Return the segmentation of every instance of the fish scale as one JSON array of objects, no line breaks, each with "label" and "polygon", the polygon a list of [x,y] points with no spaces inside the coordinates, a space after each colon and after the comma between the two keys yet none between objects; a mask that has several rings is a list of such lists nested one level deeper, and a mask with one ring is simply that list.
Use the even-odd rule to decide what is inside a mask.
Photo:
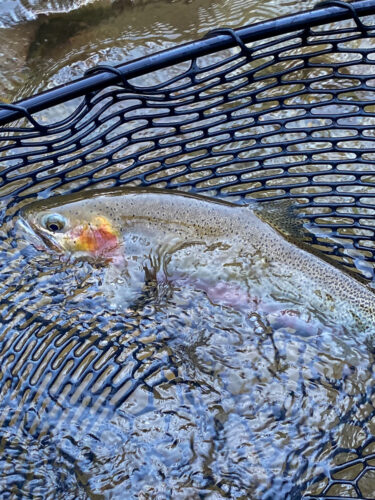
[{"label": "fish scale", "polygon": [[[169,259],[165,267],[166,274],[175,278],[182,276],[193,281],[199,278],[207,281],[208,287],[222,281],[236,284],[251,296],[259,296],[261,300],[294,301],[303,309],[314,311],[332,325],[357,333],[361,331],[373,332],[375,320],[374,292],[348,274],[287,240],[281,233],[273,228],[248,206],[238,206],[228,202],[208,199],[202,196],[159,190],[118,187],[57,197],[32,203],[21,210],[25,226],[30,233],[30,228],[48,244],[62,252],[82,252],[82,239],[86,238],[87,226],[90,230],[90,244],[85,253],[91,256],[93,236],[100,231],[95,255],[110,257],[114,247],[108,249],[102,239],[101,223],[110,229],[110,238],[118,234],[118,250],[125,260],[124,267],[128,275],[126,295],[123,302],[134,300],[134,296],[142,290],[145,281],[144,268],[150,267],[152,258],[162,263]],[[67,224],[60,232],[48,231],[43,225],[44,218],[59,215]],[[219,244],[219,250],[209,250]],[[118,266],[114,273],[122,273]],[[134,238],[139,240],[134,248]],[[134,295],[128,293],[133,287]]]}]

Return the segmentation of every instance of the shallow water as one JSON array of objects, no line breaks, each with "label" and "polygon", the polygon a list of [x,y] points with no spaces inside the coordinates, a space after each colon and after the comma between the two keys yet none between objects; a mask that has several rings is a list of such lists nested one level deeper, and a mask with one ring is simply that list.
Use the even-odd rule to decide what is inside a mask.
[{"label": "shallow water", "polygon": [[225,0],[174,0],[136,0],[58,1],[44,2],[35,0],[26,2],[5,2],[0,5],[0,40],[2,48],[0,68],[2,96],[7,100],[13,101],[81,76],[86,69],[101,63],[117,64],[201,37],[212,29],[224,26],[235,27],[311,8],[315,2],[310,1],[272,0],[263,1]]},{"label": "shallow water", "polygon": [[[339,335],[323,325],[318,335],[311,335],[308,329],[273,329],[266,314],[241,311],[213,303],[205,293],[187,285],[166,287],[150,282],[132,307],[125,309],[109,300],[104,287],[105,268],[86,261],[67,261],[29,246],[13,228],[14,220],[10,218],[1,235],[0,344],[1,366],[0,393],[1,422],[0,489],[13,498],[123,498],[126,490],[126,498],[258,498],[271,499],[300,498],[303,493],[321,491],[326,482],[318,474],[340,463],[335,456],[337,449],[357,447],[372,431],[370,421],[359,429],[356,419],[367,410],[362,399],[372,391],[373,354],[361,336]],[[120,275],[114,286],[124,286]]]}]

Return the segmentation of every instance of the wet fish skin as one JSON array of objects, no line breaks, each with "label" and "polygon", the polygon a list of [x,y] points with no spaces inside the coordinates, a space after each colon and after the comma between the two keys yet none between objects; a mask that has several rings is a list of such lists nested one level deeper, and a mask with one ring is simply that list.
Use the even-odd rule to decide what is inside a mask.
[{"label": "wet fish skin", "polygon": [[[209,283],[230,282],[241,286],[246,281],[246,289],[252,295],[265,295],[281,301],[291,297],[303,308],[315,309],[331,322],[342,326],[348,330],[373,332],[375,323],[375,295],[371,290],[351,276],[286,240],[282,235],[253,213],[250,208],[204,197],[163,190],[119,187],[60,196],[35,202],[22,209],[21,217],[48,245],[63,252],[84,253],[108,258],[118,262],[124,257],[132,282],[142,283],[145,267],[150,260],[157,262],[160,269],[167,268],[168,274],[181,273],[194,279],[208,280]],[[49,214],[58,214],[65,218],[67,223],[63,231],[53,233],[42,227],[42,219]],[[96,242],[98,249],[86,248],[82,242],[82,233],[89,232],[89,240]],[[105,248],[104,228],[112,239],[112,244]],[[236,267],[233,261],[240,258],[241,265]],[[101,235],[97,242],[96,235]]]}]

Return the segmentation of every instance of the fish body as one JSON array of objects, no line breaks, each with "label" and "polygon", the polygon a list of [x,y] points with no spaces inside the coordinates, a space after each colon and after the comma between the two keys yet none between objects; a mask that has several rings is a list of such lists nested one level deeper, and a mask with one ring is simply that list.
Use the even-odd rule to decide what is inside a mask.
[{"label": "fish body", "polygon": [[134,291],[134,297],[140,291],[147,275],[159,280],[171,280],[179,283],[190,282],[214,297],[217,289],[224,298],[222,303],[229,304],[233,295],[242,307],[261,302],[272,310],[272,303],[285,303],[286,308],[292,304],[307,314],[322,316],[324,320],[353,331],[373,331],[375,323],[375,296],[371,290],[351,276],[292,243],[253,212],[251,208],[204,197],[161,190],[127,188],[122,187],[60,196],[35,202],[22,209],[23,226],[54,250],[97,257],[124,267],[130,289]]}]

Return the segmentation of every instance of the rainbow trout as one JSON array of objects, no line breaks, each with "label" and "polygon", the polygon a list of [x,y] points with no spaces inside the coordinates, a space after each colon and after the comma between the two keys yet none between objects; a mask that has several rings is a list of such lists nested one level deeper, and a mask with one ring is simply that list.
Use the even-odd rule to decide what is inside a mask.
[{"label": "rainbow trout", "polygon": [[282,235],[259,217],[248,207],[192,195],[160,190],[128,188],[120,187],[61,196],[34,202],[21,210],[21,228],[32,236],[37,247],[44,245],[58,252],[97,258],[111,267],[113,277],[121,274],[125,276],[128,295],[122,299],[129,303],[138,296],[147,279],[182,286],[186,283],[206,292],[212,302],[250,311],[284,312],[291,310],[307,318],[320,318],[322,323],[356,332],[373,332],[375,320],[375,297],[371,290],[348,274],[286,240]]}]

